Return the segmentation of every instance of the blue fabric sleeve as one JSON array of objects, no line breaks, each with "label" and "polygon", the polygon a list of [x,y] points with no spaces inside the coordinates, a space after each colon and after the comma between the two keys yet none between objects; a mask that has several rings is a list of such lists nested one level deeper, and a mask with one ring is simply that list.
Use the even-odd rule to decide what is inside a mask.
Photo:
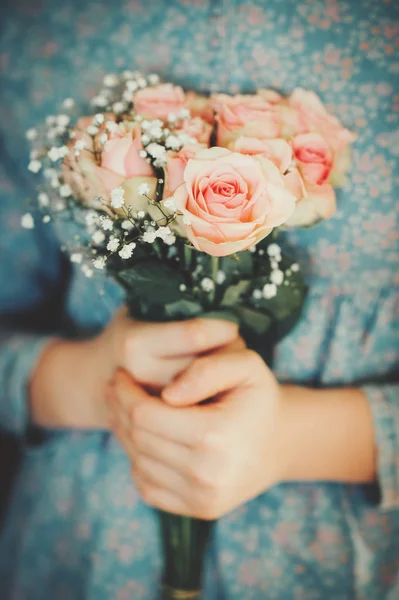
[{"label": "blue fabric sleeve", "polygon": [[362,388],[370,404],[373,420],[376,441],[377,457],[377,474],[381,495],[380,508],[387,509],[399,509],[399,384],[379,384],[377,385],[367,385]]}]

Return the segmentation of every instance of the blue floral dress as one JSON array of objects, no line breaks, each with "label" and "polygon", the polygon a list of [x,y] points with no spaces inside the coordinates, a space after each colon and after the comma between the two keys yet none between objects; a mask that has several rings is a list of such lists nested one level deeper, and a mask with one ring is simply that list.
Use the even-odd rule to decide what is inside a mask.
[{"label": "blue floral dress", "polygon": [[168,1],[122,0],[71,0],[64,2],[20,0],[2,11],[0,58],[0,126],[2,163],[0,169],[0,311],[3,315],[0,342],[0,426],[21,440],[23,455],[0,536],[0,596],[6,600],[148,600],[155,598],[161,567],[156,521],[152,510],[142,503],[131,479],[128,461],[112,434],[105,432],[47,432],[46,441],[36,445],[28,434],[27,382],[41,352],[53,334],[95,331],[104,326],[121,302],[121,292],[114,283],[106,283],[104,296],[63,256],[50,224],[29,231],[20,229],[20,220],[34,191],[34,180],[26,170],[29,149],[24,133],[69,95],[84,103],[96,92],[104,72],[131,68],[159,72],[164,78],[200,91],[252,91],[257,87],[273,86],[288,92],[297,86],[315,90],[343,122],[358,134],[349,181],[339,195],[338,214],[314,229],[289,232],[283,242],[299,256],[311,288],[300,324],[278,347],[275,369],[279,379],[315,386],[361,385],[368,398],[374,424],[378,458],[378,484],[357,486],[321,482],[280,484],[219,520],[206,571],[206,600],[378,600],[399,598],[399,389],[396,381],[399,355],[398,316],[398,231],[396,219],[399,97],[395,91],[399,66],[395,50],[398,40],[398,13],[392,0],[267,0],[172,0]]}]

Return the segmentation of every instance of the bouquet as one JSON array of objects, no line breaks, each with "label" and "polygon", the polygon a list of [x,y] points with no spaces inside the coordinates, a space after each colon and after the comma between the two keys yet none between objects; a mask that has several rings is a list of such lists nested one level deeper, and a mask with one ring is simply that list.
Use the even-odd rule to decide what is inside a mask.
[{"label": "bouquet", "polygon": [[[333,215],[336,202],[334,188],[342,184],[350,163],[350,145],[355,136],[327,111],[315,93],[296,88],[288,97],[269,89],[259,89],[256,94],[231,96],[221,93],[207,98],[168,83],[161,83],[158,76],[127,71],[120,75],[111,74],[104,77],[104,86],[81,117],[72,98],[64,100],[61,114],[48,117],[43,125],[26,133],[33,146],[28,170],[44,175],[38,188],[37,202],[44,222],[54,221],[72,262],[89,278],[109,274],[124,288],[130,315],[137,319],[161,321],[201,317],[226,318],[237,322],[248,345],[270,360],[274,343],[289,331],[299,317],[306,291],[298,263],[283,255],[277,236],[282,229],[311,226]],[[198,598],[200,593],[203,561],[213,522],[159,512],[164,556],[163,598]],[[30,228],[35,225],[32,213],[22,216],[22,227]],[[71,224],[75,235],[67,235]]]}]

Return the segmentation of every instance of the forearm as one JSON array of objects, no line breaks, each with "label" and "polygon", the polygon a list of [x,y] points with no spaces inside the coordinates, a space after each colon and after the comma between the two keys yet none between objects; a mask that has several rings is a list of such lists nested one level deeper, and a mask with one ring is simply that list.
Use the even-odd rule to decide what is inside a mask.
[{"label": "forearm", "polygon": [[29,389],[31,422],[39,426],[49,428],[106,428],[108,422],[105,404],[103,400],[105,383],[112,373],[112,364],[109,372],[104,366],[104,362],[99,354],[100,350],[94,340],[78,341],[58,340],[51,344],[44,352],[32,376]]},{"label": "forearm", "polygon": [[375,480],[377,460],[375,438],[370,407],[364,394],[356,388],[317,390],[292,386],[282,386],[282,446],[281,451],[284,457],[283,481],[333,481],[351,483],[365,483]]}]

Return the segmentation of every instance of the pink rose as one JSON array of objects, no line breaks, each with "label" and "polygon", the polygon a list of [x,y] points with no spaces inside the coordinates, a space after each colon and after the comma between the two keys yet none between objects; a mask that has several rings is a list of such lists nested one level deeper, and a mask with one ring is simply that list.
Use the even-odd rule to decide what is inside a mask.
[{"label": "pink rose", "polygon": [[170,83],[166,83],[158,85],[144,88],[135,93],[134,98],[134,108],[137,113],[151,119],[166,119],[170,113],[177,114],[185,106],[185,95],[183,89],[179,86],[175,86]]},{"label": "pink rose", "polygon": [[185,146],[178,152],[168,152],[167,157],[166,179],[167,183],[168,195],[172,195],[179,185],[181,185],[184,179],[184,173],[188,160],[194,158],[199,151],[207,147],[203,144],[194,144],[196,145]]},{"label": "pink rose", "polygon": [[[174,192],[174,197],[179,213],[179,225],[193,245],[199,250],[214,256],[224,256],[248,249],[270,233],[276,227],[288,220],[295,208],[295,198],[285,187],[283,177],[273,163],[261,156],[250,157],[223,148],[215,147],[199,151],[194,157],[189,159],[183,173],[179,172],[181,180],[180,184]],[[169,175],[173,177],[173,172],[175,163],[169,165]]]},{"label": "pink rose", "polygon": [[288,226],[308,226],[332,216],[336,208],[336,198],[332,186],[328,182],[332,172],[333,160],[333,153],[323,137],[317,133],[307,133],[295,136],[292,141],[294,156],[303,180],[302,193],[299,194],[300,188],[296,191],[297,203],[294,214],[287,223]]},{"label": "pink rose", "polygon": [[144,200],[137,193],[137,187],[142,183],[146,183],[150,186],[151,192],[155,192],[156,182],[151,165],[139,155],[139,151],[143,149],[141,142],[141,131],[139,126],[131,123],[121,123],[115,132],[110,135],[108,140],[103,147],[98,138],[106,130],[103,125],[92,141],[92,137],[87,134],[86,129],[92,122],[91,118],[84,117],[77,122],[75,129],[76,135],[73,142],[73,146],[80,140],[85,142],[86,146],[77,158],[72,150],[63,163],[63,175],[65,182],[69,183],[75,194],[86,203],[93,206],[97,206],[96,196],[109,201],[110,192],[115,188],[120,186],[124,187],[126,204],[132,206],[137,210],[141,210]]},{"label": "pink rose", "polygon": [[267,140],[261,140],[254,138],[242,137],[239,138],[229,146],[230,150],[252,156],[262,156],[273,162],[283,176],[284,182],[289,191],[298,199],[302,198],[304,191],[304,184],[298,169],[294,166],[293,159],[293,152],[291,146],[283,139],[278,138]]},{"label": "pink rose", "polygon": [[213,106],[216,113],[217,127],[217,145],[226,147],[237,138],[242,136],[253,137],[263,139],[279,137],[280,128],[278,111],[275,106],[258,95],[239,95],[232,97],[225,94],[219,94],[213,97]]},{"label": "pink rose", "polygon": [[343,127],[339,120],[328,112],[318,96],[314,92],[296,88],[288,99],[288,107],[294,110],[296,118],[296,123],[291,123],[295,128],[295,133],[300,133],[317,132],[321,133],[334,152],[340,151],[346,146],[354,141],[356,137],[353,133]]},{"label": "pink rose", "polygon": [[306,133],[295,136],[291,142],[295,159],[302,176],[306,184],[311,185],[321,185],[327,182],[331,174],[333,162],[333,153],[323,137],[318,133]]},{"label": "pink rose", "polygon": [[189,110],[192,117],[199,117],[208,123],[212,125],[214,120],[214,113],[212,105],[212,100],[210,97],[199,94],[192,91],[187,91],[185,97],[185,105]]},{"label": "pink rose", "polygon": [[195,117],[187,119],[183,119],[177,128],[172,132],[179,134],[183,133],[190,138],[206,145],[209,146],[210,139],[212,132],[212,126],[201,118],[199,117]]}]

